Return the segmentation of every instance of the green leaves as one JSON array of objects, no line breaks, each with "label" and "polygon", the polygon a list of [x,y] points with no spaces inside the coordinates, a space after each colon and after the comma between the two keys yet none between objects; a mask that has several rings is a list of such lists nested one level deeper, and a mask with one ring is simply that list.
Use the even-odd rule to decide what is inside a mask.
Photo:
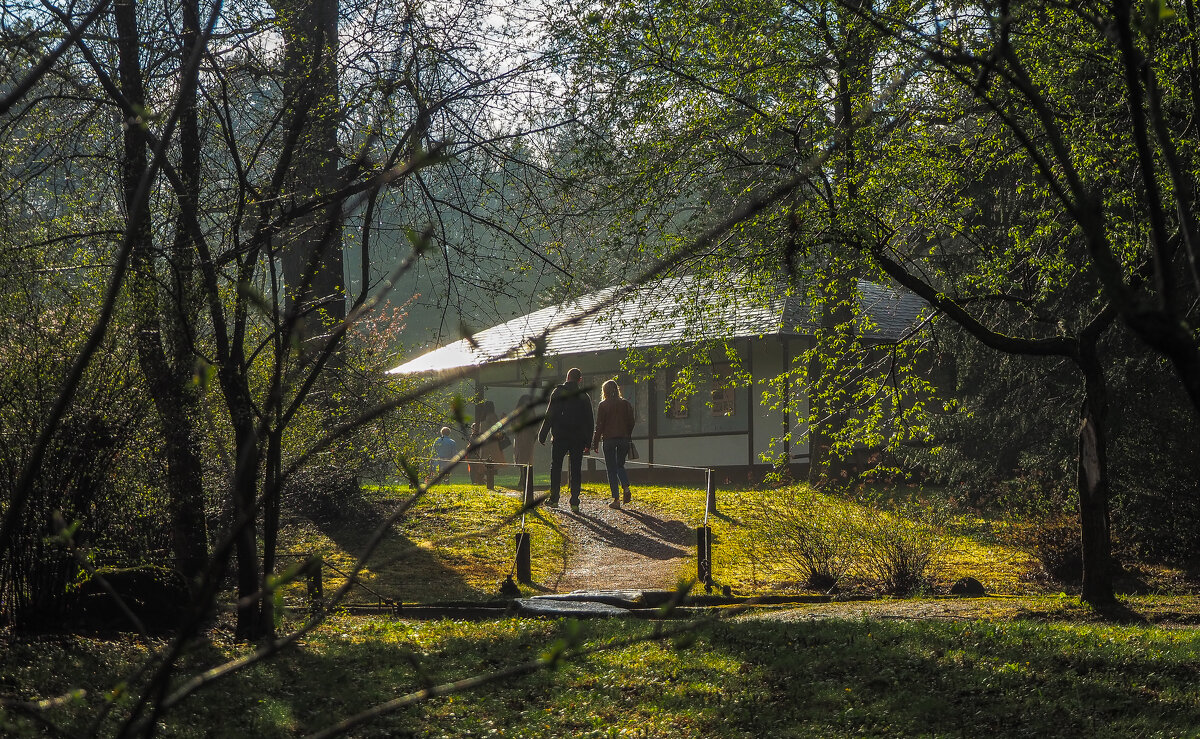
[{"label": "green leaves", "polygon": [[1168,4],[1167,0],[1144,0],[1143,11],[1143,19],[1141,25],[1141,30],[1148,35],[1154,33],[1164,21],[1176,19],[1176,12]]},{"label": "green leaves", "polygon": [[214,385],[217,375],[217,367],[202,357],[197,357],[193,365],[192,378],[192,384],[196,387],[202,390],[206,390]]}]

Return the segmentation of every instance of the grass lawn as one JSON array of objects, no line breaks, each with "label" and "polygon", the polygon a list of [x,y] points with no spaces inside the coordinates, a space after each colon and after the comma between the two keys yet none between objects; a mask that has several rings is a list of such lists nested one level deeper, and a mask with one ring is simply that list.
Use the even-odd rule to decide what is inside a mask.
[{"label": "grass lawn", "polygon": [[[463,692],[417,701],[356,726],[347,735],[367,737],[514,737],[1103,736],[1197,736],[1200,718],[1200,606],[1190,593],[1128,598],[1121,623],[1108,621],[1065,594],[1042,592],[1024,577],[1029,563],[992,522],[960,515],[948,528],[954,544],[936,579],[941,584],[971,573],[999,596],[964,601],[932,598],[817,604],[787,610],[713,609],[711,617],[667,622],[504,619],[480,622],[410,620],[340,611],[282,654],[219,679],[172,709],[159,722],[162,737],[306,736],[384,702],[431,687],[528,663],[532,669]],[[139,669],[165,642],[126,635],[15,635],[0,631],[0,735],[53,735],[43,719],[69,734],[114,735],[140,687]],[[490,598],[512,565],[513,536],[520,528],[518,497],[454,483],[431,490],[406,519],[388,530],[361,580],[376,592],[406,602]],[[759,491],[721,490],[714,518],[716,577],[745,595],[796,590],[795,577],[745,558],[750,532],[741,515]],[[404,490],[369,488],[355,514],[336,524],[292,520],[283,537],[292,553],[318,553],[345,573]],[[232,641],[231,616],[223,611],[205,637],[186,651],[178,683],[251,650]],[[535,579],[545,579],[565,565],[566,544],[552,517],[534,511],[524,517],[533,541]],[[704,521],[704,490],[642,486],[634,490],[637,502],[666,512],[694,527]],[[373,593],[357,588],[352,601],[372,603]],[[604,499],[608,488],[591,484],[584,493]],[[298,610],[284,617],[280,633],[297,624]],[[296,584],[286,599],[303,606]],[[546,670],[547,655],[565,656]],[[326,592],[339,583],[330,572]]]},{"label": "grass lawn", "polygon": [[[353,736],[489,737],[494,736],[546,737],[983,736],[1193,736],[1200,723],[1200,641],[1194,631],[1047,620],[900,621],[851,618],[785,622],[742,618],[688,625],[688,638],[655,638],[656,624],[637,621],[566,622],[515,619],[478,623],[452,621],[406,622],[383,617],[338,615],[294,649],[206,688],[168,714],[161,725],[161,736],[305,736],[369,707],[422,688],[532,660],[568,642],[590,652],[564,660],[557,668],[506,679],[463,693],[431,699],[374,719],[349,732]],[[81,732],[108,698],[107,690],[155,645],[139,641],[58,637],[12,642],[0,660],[0,682],[7,697],[38,700],[84,690],[45,714],[64,728]],[[246,650],[224,640],[220,629],[187,656],[189,674]],[[0,714],[5,733],[38,736],[43,729],[10,707]],[[1044,613],[1066,618],[1072,607],[1032,599]],[[100,733],[111,733],[128,698],[117,696],[117,709]]]},{"label": "grass lawn", "polygon": [[[498,485],[496,492],[467,483],[452,483],[432,488],[403,520],[388,530],[359,580],[367,587],[352,589],[348,603],[379,603],[380,597],[397,603],[495,598],[500,584],[514,567],[515,534],[522,530],[521,501],[515,490]],[[968,574],[981,581],[991,594],[1030,594],[1047,592],[1047,588],[1031,582],[1027,576],[1033,566],[1029,555],[1004,542],[996,533],[997,524],[971,516],[958,516],[946,531],[951,544],[942,563],[933,573],[934,592],[943,592],[957,579]],[[749,555],[755,534],[745,517],[749,504],[772,491],[752,490],[719,490],[717,512],[706,519],[714,531],[713,574],[718,585],[729,585],[737,595],[757,595],[805,592],[796,573]],[[339,586],[381,521],[410,490],[402,487],[379,486],[367,488],[358,514],[342,521],[320,525],[304,519],[291,520],[281,538],[290,554],[317,553],[331,566],[324,571],[326,592]],[[553,581],[566,565],[567,545],[553,515],[535,509],[524,516],[524,528],[531,536],[533,581]],[[694,527],[705,524],[705,489],[642,485],[635,489],[635,506],[647,506]],[[604,501],[609,495],[607,485],[585,484],[583,494]],[[304,585],[295,583],[285,590],[289,602],[300,607],[304,597]],[[695,577],[695,554],[681,565],[681,575]]]},{"label": "grass lawn", "polygon": [[[523,529],[517,490],[498,481],[496,492],[463,481],[435,487],[413,508],[409,516],[389,529],[359,580],[367,587],[353,589],[347,602],[371,604],[387,601],[414,603],[497,598],[500,583],[514,568],[515,534]],[[961,512],[952,517],[944,530],[949,547],[931,574],[930,594],[945,593],[953,582],[966,575],[978,579],[991,595],[1055,594],[1067,588],[1033,576],[1038,568],[1030,554],[1013,545],[1006,522]],[[776,493],[769,490],[721,489],[717,491],[717,511],[706,519],[714,531],[713,574],[717,585],[729,585],[734,593],[743,596],[805,593],[801,576],[778,563],[751,556],[755,535],[746,512],[756,500]],[[285,526],[282,551],[294,554],[319,553],[332,567],[325,570],[326,593],[340,585],[379,524],[410,491],[407,487],[375,486],[364,489],[364,498],[356,513],[339,522],[318,524],[306,519],[294,519]],[[531,537],[533,579],[536,583],[554,581],[566,565],[567,545],[553,515],[537,510],[526,513],[523,525]],[[698,487],[636,486],[634,505],[654,508],[692,528],[705,523],[705,489]],[[1145,572],[1150,592],[1170,593],[1189,586],[1183,572],[1165,570]],[[305,586],[297,581],[284,590],[290,605],[303,606]],[[845,585],[851,590],[869,593],[874,585],[865,576],[852,574]],[[583,494],[602,501],[609,497],[607,484],[585,484]],[[681,564],[681,575],[694,578],[696,571],[694,555]],[[879,515],[872,507],[842,501],[862,515]],[[522,586],[527,595],[536,591]]]},{"label": "grass lawn", "polygon": [[[378,603],[379,596],[401,603],[497,598],[498,586],[513,569],[515,558],[515,535],[523,529],[530,533],[534,581],[551,580],[565,565],[566,544],[553,516],[534,509],[521,518],[521,500],[514,491],[501,487],[494,491],[467,483],[435,486],[414,507],[408,516],[388,529],[359,579],[366,587],[351,589],[347,603]],[[347,520],[321,524],[305,519],[292,519],[280,539],[288,542],[288,551],[295,554],[319,554],[330,566],[324,573],[326,593],[341,585],[382,521],[410,491],[406,488],[382,486],[364,490],[365,506]],[[294,583],[285,590],[286,599],[295,606],[302,606],[305,588],[301,583]]]},{"label": "grass lawn", "polygon": [[[1045,592],[1046,588],[1030,581],[1027,576],[1033,567],[1033,561],[1028,554],[1003,541],[996,533],[1001,525],[964,513],[954,518],[946,531],[949,541],[946,558],[933,573],[934,587],[944,592],[955,580],[968,575],[979,580],[991,594],[1029,594]],[[750,489],[719,489],[717,493],[717,511],[707,517],[707,523],[713,530],[713,577],[718,583],[729,585],[736,594],[753,595],[803,591],[796,573],[749,556],[754,532],[748,524],[746,513],[756,499],[774,494],[770,490]],[[705,508],[706,492],[703,488],[644,486],[635,489],[636,501],[671,514],[694,528],[706,524]],[[686,573],[695,576],[694,558],[688,565]],[[597,490],[596,495],[607,496],[609,492]],[[865,514],[870,509],[854,505]]]}]

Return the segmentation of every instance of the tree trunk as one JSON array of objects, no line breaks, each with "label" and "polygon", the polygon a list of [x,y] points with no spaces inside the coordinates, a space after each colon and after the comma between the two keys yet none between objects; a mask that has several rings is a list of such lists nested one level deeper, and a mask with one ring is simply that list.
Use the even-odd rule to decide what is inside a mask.
[{"label": "tree trunk", "polygon": [[[129,283],[134,305],[139,366],[147,382],[164,436],[171,537],[177,568],[190,583],[203,572],[207,562],[207,539],[198,434],[193,421],[198,399],[191,385],[191,356],[185,304],[177,300],[165,316],[160,307],[158,281],[149,213],[143,209],[143,216],[127,224],[131,237],[132,274]],[[114,20],[117,28],[118,70],[123,94],[135,106],[145,105],[143,76],[138,56],[139,36],[134,2],[121,0],[113,5]],[[128,120],[123,133],[123,188],[128,213],[140,183],[148,168],[148,136],[140,123]],[[184,158],[195,157],[198,166],[199,148],[193,97],[189,113],[181,117]],[[165,321],[170,333],[168,340],[175,349],[175,367],[170,364],[163,346]],[[189,244],[180,244],[178,235],[175,253],[190,262],[194,255]],[[185,46],[185,55],[196,41],[195,36]],[[189,171],[190,182],[196,183],[198,174]],[[181,208],[189,194],[180,193]],[[189,198],[194,209],[195,188]],[[171,277],[178,285],[180,278],[177,273]]]},{"label": "tree trunk", "polygon": [[[282,23],[285,44],[284,67],[284,86],[295,143],[284,198],[284,208],[300,207],[337,189],[339,180],[337,131],[340,116],[336,56],[338,45],[338,0],[276,0],[272,3]],[[329,323],[343,320],[346,313],[343,267],[341,203],[330,203],[297,217],[283,233],[281,259],[289,305],[302,316],[298,326],[305,340],[322,334]]]},{"label": "tree trunk", "polygon": [[277,548],[281,503],[282,439],[283,429],[273,428],[268,432],[266,464],[266,481],[264,490],[263,563],[261,588],[266,595],[262,603],[262,617],[263,627],[269,636],[275,636],[274,623],[275,619],[273,594],[267,592],[267,583],[274,575],[277,557]]},{"label": "tree trunk", "polygon": [[258,483],[261,457],[258,432],[248,404],[239,403],[235,400],[231,405],[235,411],[233,420],[236,449],[236,459],[233,483],[233,492],[236,509],[235,549],[237,560],[237,597],[235,637],[242,640],[255,641],[269,633],[263,622],[262,598],[257,597],[261,581],[256,529]]},{"label": "tree trunk", "polygon": [[813,355],[809,358],[806,371],[809,408],[808,438],[809,444],[809,458],[808,481],[810,485],[817,486],[825,481],[830,459],[830,430],[824,419],[826,408],[825,386],[828,379],[824,371],[821,351],[818,347],[816,336],[814,336]]},{"label": "tree trunk", "polygon": [[[180,100],[179,132],[182,191],[177,194],[179,210],[172,250],[172,309],[167,314],[170,332],[167,338],[172,362],[172,388],[178,392],[179,418],[170,420],[169,431],[179,437],[167,445],[175,451],[175,458],[169,462],[173,546],[181,572],[192,582],[208,566],[207,531],[199,433],[195,423],[201,412],[200,390],[192,378],[196,359],[193,349],[191,323],[199,308],[197,281],[197,250],[187,222],[199,222],[201,147],[195,85],[187,96]],[[180,68],[185,70],[201,42],[198,2],[191,0],[182,3],[184,22],[184,40],[180,50]]]},{"label": "tree trunk", "polygon": [[[856,313],[858,270],[851,264],[830,256],[828,282],[824,285],[820,333],[828,336],[832,354],[826,358],[814,357],[809,366],[810,380],[817,392],[811,392],[810,459],[809,483],[842,484],[848,481],[845,460],[830,449],[849,419],[855,394],[854,368],[856,347],[853,323]],[[857,211],[862,174],[859,170],[857,116],[872,97],[872,60],[876,45],[872,37],[874,30],[859,17],[859,13],[870,7],[870,0],[852,0],[853,11],[837,12],[831,27],[827,22],[824,29],[836,69],[836,90],[834,100],[834,126],[837,130],[839,155],[833,162],[836,195],[829,202],[830,223],[838,230],[854,231],[854,223],[846,223],[845,216]],[[814,369],[827,375],[813,379]]]},{"label": "tree trunk", "polygon": [[1106,446],[1107,386],[1094,344],[1081,345],[1078,363],[1084,378],[1085,395],[1082,406],[1079,436],[1078,485],[1083,573],[1082,600],[1095,607],[1103,607],[1115,602],[1112,582],[1111,539],[1109,524],[1109,483]]}]

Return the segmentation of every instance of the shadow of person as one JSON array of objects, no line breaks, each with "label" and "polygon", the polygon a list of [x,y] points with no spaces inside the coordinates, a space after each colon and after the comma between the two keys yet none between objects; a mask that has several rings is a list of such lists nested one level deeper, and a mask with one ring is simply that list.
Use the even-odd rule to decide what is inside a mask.
[{"label": "shadow of person", "polygon": [[694,543],[695,531],[682,521],[675,519],[661,519],[656,516],[640,511],[626,508],[621,510],[632,518],[636,520],[656,538],[672,544],[688,546]]},{"label": "shadow of person", "polygon": [[579,522],[589,529],[601,540],[613,547],[637,553],[650,558],[662,560],[689,556],[688,550],[682,549],[670,542],[665,541],[656,535],[649,536],[641,532],[628,530],[612,525],[598,518],[578,516]]}]

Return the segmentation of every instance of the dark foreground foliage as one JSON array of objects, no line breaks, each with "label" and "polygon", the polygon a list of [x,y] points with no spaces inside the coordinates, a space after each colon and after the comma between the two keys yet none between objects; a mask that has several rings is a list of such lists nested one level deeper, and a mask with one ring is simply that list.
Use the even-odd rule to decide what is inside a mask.
[{"label": "dark foreground foliage", "polygon": [[[482,623],[401,621],[344,616],[274,662],[253,667],[198,694],[165,717],[163,736],[302,736],[368,707],[415,690],[538,657],[580,627],[578,644],[588,649],[642,635],[649,640],[568,660],[558,668],[407,708],[354,729],[352,736],[631,736],[656,737],[843,736],[1184,736],[1200,724],[1200,643],[1191,630],[1031,620],[910,621],[857,619],[725,621],[698,626],[693,638],[655,639],[651,623],[506,620]],[[110,696],[94,689],[112,685],[145,651],[146,643],[70,637],[11,642],[4,651],[0,680],[6,698],[33,701],[62,696],[79,687],[87,691],[44,715],[73,732],[84,732]],[[189,673],[213,664],[237,648],[216,637],[190,654]],[[33,737],[45,729],[10,704],[1,715],[5,732]],[[117,710],[99,728],[105,736],[114,730],[125,700],[116,695]]]}]

